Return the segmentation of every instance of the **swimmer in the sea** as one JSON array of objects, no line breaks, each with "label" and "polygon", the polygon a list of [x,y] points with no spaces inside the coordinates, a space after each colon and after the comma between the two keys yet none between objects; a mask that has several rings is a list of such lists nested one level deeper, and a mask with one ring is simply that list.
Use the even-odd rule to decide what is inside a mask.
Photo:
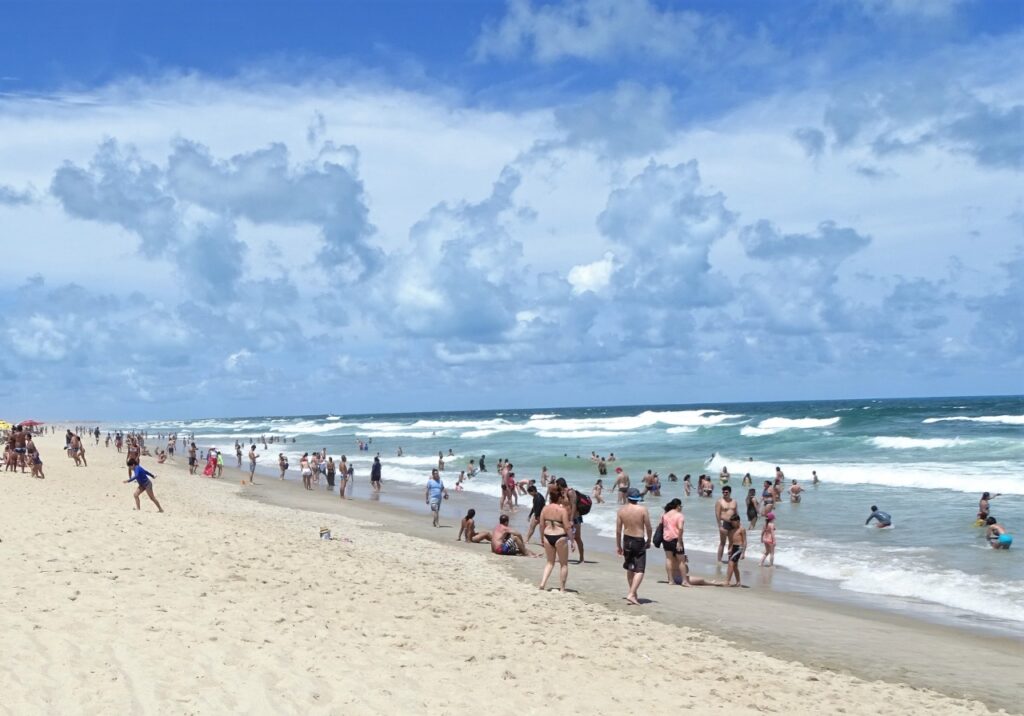
[{"label": "swimmer in the sea", "polygon": [[891,517],[888,513],[881,511],[874,505],[870,507],[872,511],[865,523],[867,526],[873,519],[878,521],[876,527],[881,528],[891,527],[892,522]]},{"label": "swimmer in the sea", "polygon": [[803,489],[798,483],[796,479],[791,480],[791,485],[789,489],[790,497],[790,501],[793,503],[799,503],[801,500],[801,493]]},{"label": "swimmer in the sea", "polygon": [[989,501],[997,497],[1001,496],[1001,493],[997,493],[993,495],[988,492],[984,492],[979,501],[978,515],[979,519],[984,519],[982,516],[983,512],[986,518],[990,512],[990,506]]},{"label": "swimmer in the sea", "polygon": [[1012,544],[1013,538],[1005,529],[1003,526],[998,523],[995,517],[989,516],[986,521],[987,530],[986,531],[986,538],[993,549],[999,549],[1008,550]]}]

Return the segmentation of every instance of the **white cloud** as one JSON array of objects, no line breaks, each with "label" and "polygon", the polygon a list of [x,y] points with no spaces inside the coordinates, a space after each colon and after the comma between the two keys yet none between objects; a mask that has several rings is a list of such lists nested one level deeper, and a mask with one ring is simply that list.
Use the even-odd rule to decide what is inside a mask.
[{"label": "white cloud", "polygon": [[244,348],[229,355],[224,362],[224,369],[230,372],[235,372],[243,369],[252,362],[253,354],[248,350]]},{"label": "white cloud", "polygon": [[570,269],[567,278],[572,287],[573,293],[578,295],[587,292],[599,293],[609,285],[614,268],[614,255],[610,252],[606,252],[603,258],[592,263],[576,265]]},{"label": "white cloud", "polygon": [[15,328],[8,329],[8,335],[12,348],[17,355],[30,360],[59,361],[67,355],[68,349],[68,338],[57,326],[53,320],[39,315],[32,315],[24,322],[18,321]]}]

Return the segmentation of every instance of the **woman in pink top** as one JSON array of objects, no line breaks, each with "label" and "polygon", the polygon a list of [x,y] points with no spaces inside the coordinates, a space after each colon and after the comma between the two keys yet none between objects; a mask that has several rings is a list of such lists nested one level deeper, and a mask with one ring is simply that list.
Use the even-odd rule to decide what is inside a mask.
[{"label": "woman in pink top", "polygon": [[665,505],[661,522],[663,533],[663,546],[666,558],[666,568],[669,584],[683,585],[687,584],[685,550],[683,542],[684,518],[681,508],[682,504],[678,498],[674,498]]}]

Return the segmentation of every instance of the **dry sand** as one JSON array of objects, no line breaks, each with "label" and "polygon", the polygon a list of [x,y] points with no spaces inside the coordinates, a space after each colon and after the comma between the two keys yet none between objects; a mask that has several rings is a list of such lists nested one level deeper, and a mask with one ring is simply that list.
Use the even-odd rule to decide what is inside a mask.
[{"label": "dry sand", "polygon": [[[240,499],[237,493],[265,489],[187,476],[184,468],[145,461],[167,514],[158,514],[144,496],[142,512],[134,512],[122,456],[101,446],[88,448],[89,468],[76,468],[63,454],[60,436],[37,440],[46,464],[46,481],[2,472],[3,496],[0,500],[0,634],[0,710],[10,713],[472,713],[668,713],[684,707],[698,711],[824,713],[987,713],[985,705],[903,685],[868,681],[746,650],[697,629],[658,623],[640,611],[594,604],[575,594],[544,593],[511,575],[500,557],[381,530],[372,523]],[[341,539],[320,542],[316,532],[323,522]]]}]

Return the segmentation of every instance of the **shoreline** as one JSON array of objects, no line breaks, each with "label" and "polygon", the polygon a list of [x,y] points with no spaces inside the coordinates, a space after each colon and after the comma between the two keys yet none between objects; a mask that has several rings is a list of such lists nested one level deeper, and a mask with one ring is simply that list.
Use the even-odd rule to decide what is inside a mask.
[{"label": "shoreline", "polygon": [[[965,638],[949,629],[855,614],[757,590],[678,588],[656,584],[662,568],[654,559],[640,596],[657,601],[635,610],[621,604],[622,570],[612,560],[570,568],[570,595],[537,592],[542,560],[493,557],[485,545],[454,544],[455,528],[437,529],[397,507],[361,499],[344,502],[264,475],[253,488],[237,484],[245,473],[226,465],[224,479],[200,486],[189,476],[183,459],[162,465],[146,459],[166,514],[157,514],[143,495],[143,512],[132,511],[130,486],[122,484],[124,455],[102,446],[88,448],[89,468],[76,469],[60,450],[59,435],[40,439],[47,471],[45,482],[10,473],[0,510],[0,567],[9,578],[0,588],[0,627],[10,636],[0,663],[0,687],[20,711],[337,713],[524,711],[555,703],[569,713],[600,713],[614,709],[656,713],[666,709],[665,694],[672,694],[673,708],[866,714],[894,708],[913,714],[1020,711],[1020,644],[983,636]],[[335,541],[317,539],[320,526],[332,527]],[[755,623],[766,611],[773,616],[762,634]]]},{"label": "shoreline", "polygon": [[[599,558],[579,567],[571,560],[568,588],[584,601],[617,611],[638,612],[659,623],[692,628],[757,651],[811,667],[851,674],[863,679],[909,684],[959,698],[969,698],[1011,713],[1024,713],[1018,695],[1024,691],[1024,641],[937,623],[884,610],[837,603],[789,591],[703,587],[670,587],[666,582],[660,555],[649,553],[648,573],[641,590],[642,599],[653,599],[638,610],[623,604],[623,572],[615,557],[601,552]],[[511,576],[535,587],[543,564],[542,560],[493,556],[487,546],[454,541],[461,515],[451,507],[442,517],[442,529],[432,528],[426,507],[420,515],[396,505],[369,499],[346,500],[321,494],[324,490],[305,491],[299,484],[274,478],[258,485],[263,491],[241,491],[239,498],[326,515],[334,515],[378,523],[383,532],[411,536],[493,558]],[[964,668],[968,664],[984,666],[975,670]]]}]

